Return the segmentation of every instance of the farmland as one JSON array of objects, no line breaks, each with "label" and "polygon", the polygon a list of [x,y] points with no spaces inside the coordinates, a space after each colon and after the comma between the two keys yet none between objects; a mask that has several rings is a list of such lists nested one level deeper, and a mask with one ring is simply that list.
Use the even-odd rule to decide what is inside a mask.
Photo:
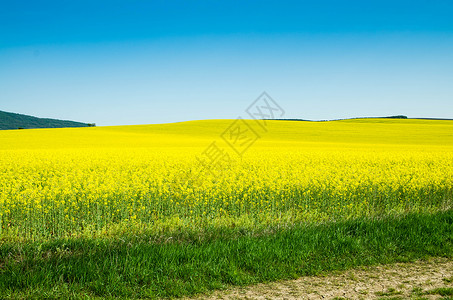
[{"label": "farmland", "polygon": [[[453,131],[453,121],[369,119],[324,122],[266,121],[265,126],[253,120],[243,122],[251,135],[239,140],[228,131],[235,120],[208,120],[156,125],[0,131],[0,288],[6,297],[24,297],[44,293],[55,297],[72,295],[136,297],[182,296],[224,287],[293,277],[361,265],[452,255]],[[103,277],[90,273],[90,269],[106,270]]]}]

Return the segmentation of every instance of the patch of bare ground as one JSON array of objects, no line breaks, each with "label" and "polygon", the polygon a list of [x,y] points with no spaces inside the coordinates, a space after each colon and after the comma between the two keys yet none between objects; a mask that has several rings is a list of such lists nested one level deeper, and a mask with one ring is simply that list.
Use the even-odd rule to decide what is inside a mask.
[{"label": "patch of bare ground", "polygon": [[214,292],[208,295],[203,295],[190,299],[453,299],[453,260],[437,258],[413,263],[400,263],[389,265],[382,265],[370,267],[363,267],[346,271],[330,273],[320,276],[303,277],[295,280],[275,282]]}]

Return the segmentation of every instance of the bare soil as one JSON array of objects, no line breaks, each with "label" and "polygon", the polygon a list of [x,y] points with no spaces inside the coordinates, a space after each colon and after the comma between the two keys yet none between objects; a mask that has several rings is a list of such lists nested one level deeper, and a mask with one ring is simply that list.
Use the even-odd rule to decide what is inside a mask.
[{"label": "bare soil", "polygon": [[382,265],[370,267],[364,267],[341,272],[330,273],[320,276],[303,277],[295,280],[275,282],[214,292],[208,295],[201,295],[192,299],[453,299],[453,260],[440,258],[423,261],[418,261],[414,263],[400,263],[389,265]]}]

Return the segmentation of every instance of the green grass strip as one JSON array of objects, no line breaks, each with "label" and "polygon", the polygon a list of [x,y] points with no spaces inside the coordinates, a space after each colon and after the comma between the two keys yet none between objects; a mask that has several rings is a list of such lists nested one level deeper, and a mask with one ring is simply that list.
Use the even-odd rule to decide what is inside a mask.
[{"label": "green grass strip", "polygon": [[61,240],[23,245],[4,244],[0,246],[0,298],[70,298],[93,297],[149,298],[186,296],[235,285],[243,285],[317,274],[327,271],[343,270],[357,266],[409,261],[431,257],[453,257],[453,210],[429,215],[412,215],[374,220],[358,220],[307,226],[303,226],[274,230],[272,234],[229,234],[225,231],[206,239],[195,238],[177,242],[155,243],[151,237],[120,237],[113,239]]},{"label": "green grass strip", "polygon": [[445,287],[447,288],[439,288],[427,291],[425,294],[433,295],[448,296],[453,296],[453,288]]}]

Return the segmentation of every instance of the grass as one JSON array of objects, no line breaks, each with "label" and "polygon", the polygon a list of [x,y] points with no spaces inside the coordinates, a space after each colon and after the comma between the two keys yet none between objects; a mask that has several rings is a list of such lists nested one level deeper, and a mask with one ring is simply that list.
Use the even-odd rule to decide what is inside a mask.
[{"label": "grass", "polygon": [[401,295],[402,293],[402,292],[397,290],[394,288],[390,288],[385,292],[376,292],[376,295],[379,296],[390,296]]},{"label": "grass", "polygon": [[[0,298],[73,298],[90,297],[151,298],[188,296],[234,285],[247,285],[255,283],[294,278],[305,275],[319,274],[326,271],[343,270],[357,266],[409,261],[431,257],[453,257],[453,210],[430,214],[412,214],[402,217],[354,220],[314,225],[298,225],[288,228],[274,229],[272,234],[259,234],[251,232],[240,232],[230,227],[209,235],[191,234],[180,240],[174,232],[175,237],[164,242],[156,243],[157,238],[151,233],[136,235],[132,233],[114,238],[63,239],[39,243],[3,243],[0,247]],[[449,295],[450,290],[436,290],[436,294]]]},{"label": "grass", "polygon": [[438,288],[427,291],[425,294],[433,295],[448,296],[453,296],[453,288],[449,287],[444,287],[446,288]]}]

